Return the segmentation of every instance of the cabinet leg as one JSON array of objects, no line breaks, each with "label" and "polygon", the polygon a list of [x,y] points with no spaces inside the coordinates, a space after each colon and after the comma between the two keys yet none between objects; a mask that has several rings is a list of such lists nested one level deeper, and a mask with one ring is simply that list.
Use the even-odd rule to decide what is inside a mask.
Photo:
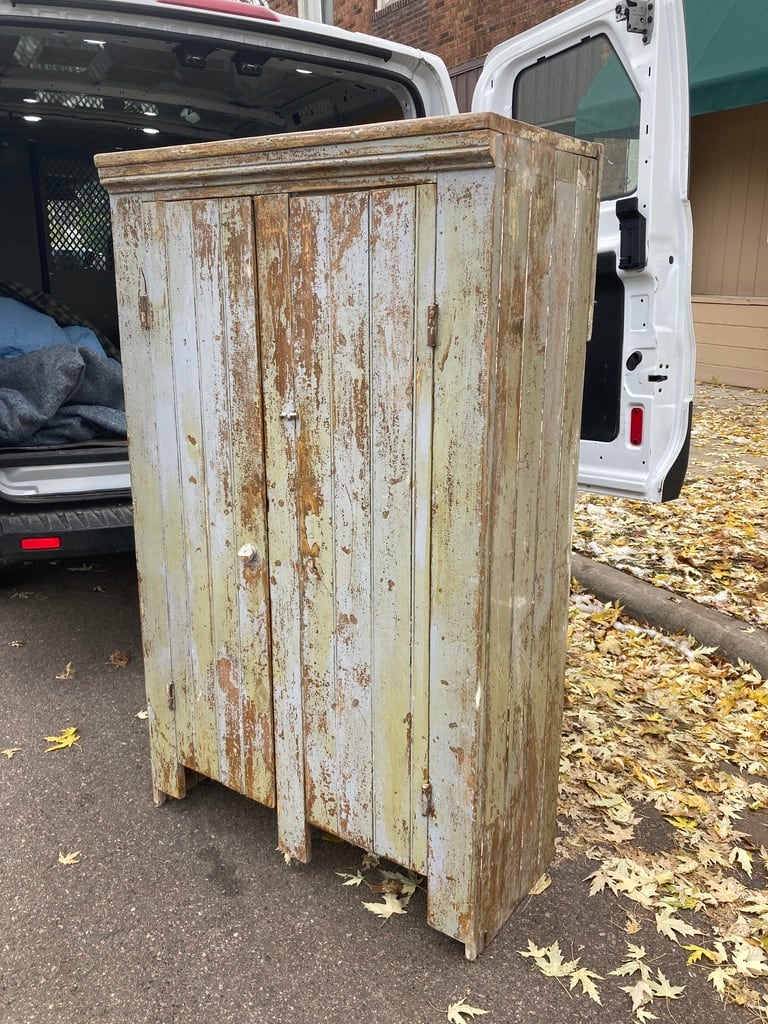
[{"label": "cabinet leg", "polygon": [[195,785],[200,777],[197,773],[186,768],[174,760],[172,763],[161,762],[153,755],[151,768],[153,800],[156,806],[162,805],[168,796],[180,799],[185,797],[188,789]]},{"label": "cabinet leg", "polygon": [[293,822],[286,828],[286,823],[280,816],[278,811],[278,850],[285,856],[286,860],[293,859],[303,863],[308,863],[311,858],[311,843],[310,830],[306,823]]},{"label": "cabinet leg", "polygon": [[429,866],[427,877],[427,919],[430,926],[463,944],[466,960],[473,961],[483,952],[503,922],[494,913],[491,919],[472,888],[468,874],[452,876],[441,870],[436,870],[434,863]]}]

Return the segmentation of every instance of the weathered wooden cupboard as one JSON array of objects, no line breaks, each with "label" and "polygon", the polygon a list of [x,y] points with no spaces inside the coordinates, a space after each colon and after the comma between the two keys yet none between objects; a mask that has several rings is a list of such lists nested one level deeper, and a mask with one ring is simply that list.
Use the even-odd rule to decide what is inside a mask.
[{"label": "weathered wooden cupboard", "polygon": [[463,942],[470,959],[482,950],[545,867],[552,855],[569,581],[569,547],[584,353],[592,294],[599,164],[597,148],[490,115],[464,116],[102,156],[96,159],[112,203],[155,792],[182,797],[190,770],[221,782],[276,810],[280,849],[307,861],[312,825],[427,876],[430,924]]}]

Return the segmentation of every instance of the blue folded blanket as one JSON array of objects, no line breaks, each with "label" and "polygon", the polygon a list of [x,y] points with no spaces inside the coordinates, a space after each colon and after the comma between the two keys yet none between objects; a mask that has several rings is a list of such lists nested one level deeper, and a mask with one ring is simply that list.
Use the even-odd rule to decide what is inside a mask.
[{"label": "blue folded blanket", "polygon": [[61,326],[50,316],[18,300],[0,295],[0,359],[14,357],[40,348],[64,344],[84,345],[103,355],[103,349],[94,332],[85,326]]},{"label": "blue folded blanket", "polygon": [[121,365],[106,356],[99,345],[97,351],[85,344],[60,344],[36,349],[13,358],[0,359],[0,445],[53,445],[79,442],[102,436],[126,436]]}]

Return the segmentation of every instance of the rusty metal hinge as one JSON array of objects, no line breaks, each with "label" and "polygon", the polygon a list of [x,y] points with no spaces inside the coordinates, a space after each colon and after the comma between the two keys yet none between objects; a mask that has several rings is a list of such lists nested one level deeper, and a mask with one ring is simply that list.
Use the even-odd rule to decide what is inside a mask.
[{"label": "rusty metal hinge", "polygon": [[428,307],[427,318],[427,346],[433,349],[436,345],[437,335],[437,327],[438,307],[435,303]]},{"label": "rusty metal hinge", "polygon": [[167,685],[167,697],[168,709],[172,711],[175,710],[175,686],[172,682]]},{"label": "rusty metal hinge", "polygon": [[422,785],[421,789],[420,808],[422,816],[430,816],[433,810],[432,793],[432,784],[428,781]]}]

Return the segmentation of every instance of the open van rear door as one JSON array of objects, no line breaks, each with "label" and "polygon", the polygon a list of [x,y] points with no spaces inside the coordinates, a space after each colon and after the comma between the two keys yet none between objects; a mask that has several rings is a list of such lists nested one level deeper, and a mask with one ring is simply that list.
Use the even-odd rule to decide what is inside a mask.
[{"label": "open van rear door", "polygon": [[677,497],[687,466],[694,369],[694,345],[690,301],[692,231],[688,198],[688,81],[682,0],[627,1],[590,0],[495,48],[489,55],[473,98],[473,110],[487,110],[604,144],[604,159],[593,332],[587,348],[578,485],[583,489],[657,501]]}]

